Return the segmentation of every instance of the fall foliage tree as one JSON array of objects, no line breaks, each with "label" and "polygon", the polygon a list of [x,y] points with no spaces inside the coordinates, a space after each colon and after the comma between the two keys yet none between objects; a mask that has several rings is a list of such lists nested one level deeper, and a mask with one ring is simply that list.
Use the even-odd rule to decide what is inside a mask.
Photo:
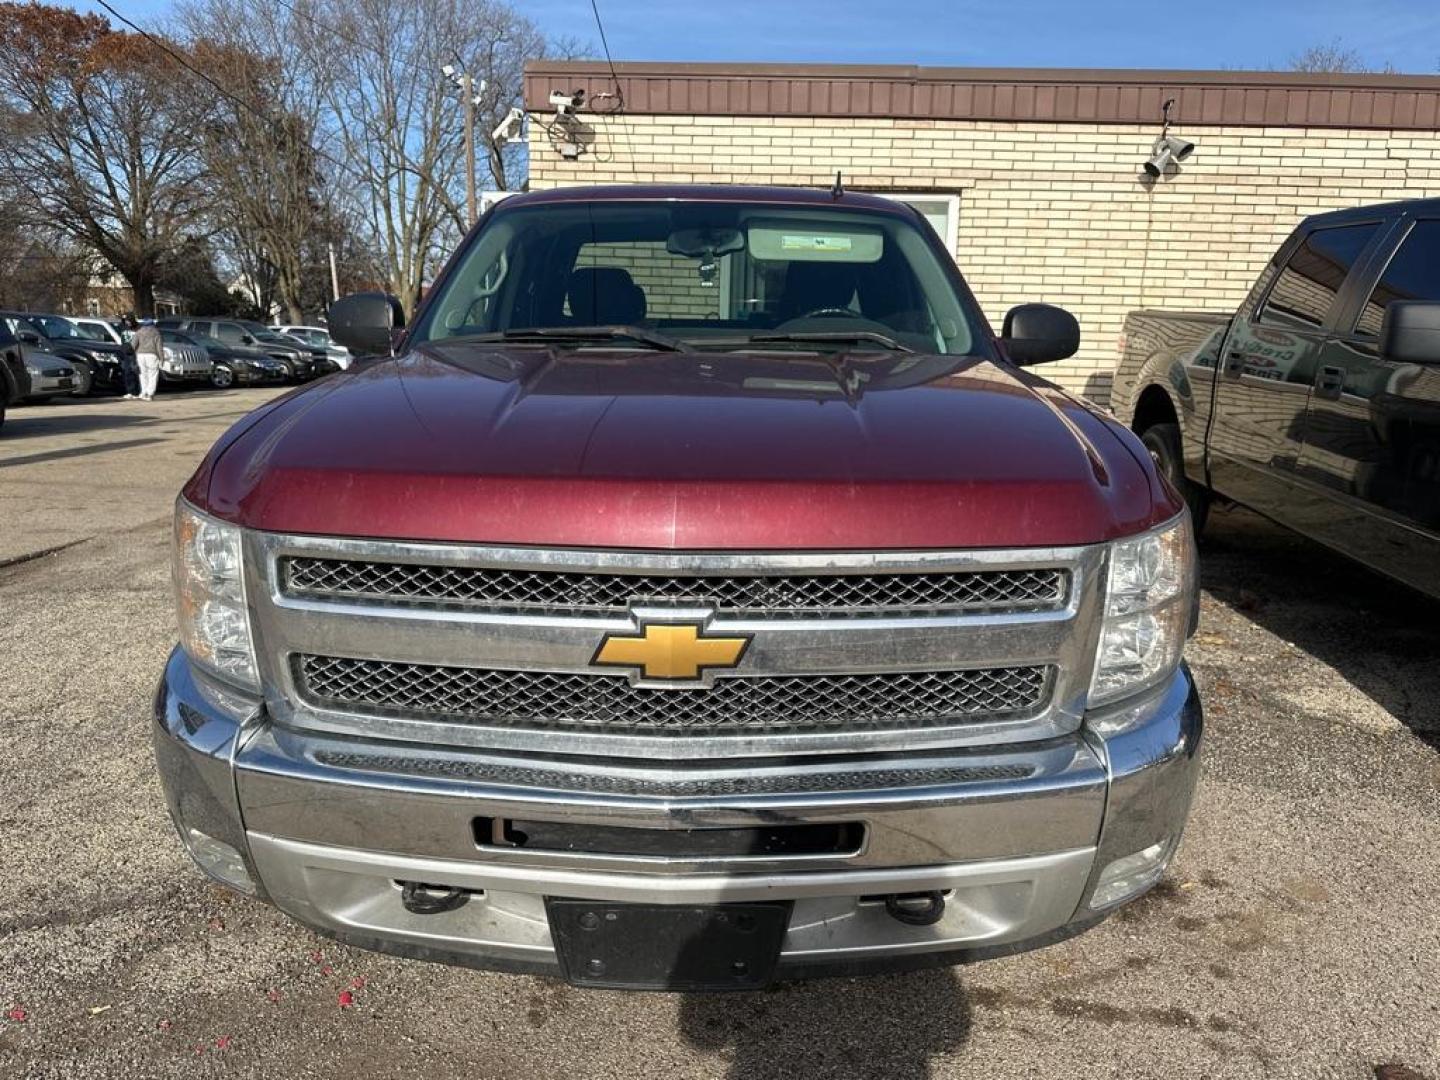
[{"label": "fall foliage tree", "polygon": [[6,62],[0,65],[0,101],[13,118],[3,135],[0,164],[9,182],[32,211],[109,263],[131,285],[137,312],[153,313],[155,288],[164,260],[202,220],[209,207],[203,182],[204,164],[194,150],[213,113],[207,100],[195,96],[192,75],[170,54],[139,35],[115,31],[104,19],[40,3],[0,3],[0,40],[7,42]]}]

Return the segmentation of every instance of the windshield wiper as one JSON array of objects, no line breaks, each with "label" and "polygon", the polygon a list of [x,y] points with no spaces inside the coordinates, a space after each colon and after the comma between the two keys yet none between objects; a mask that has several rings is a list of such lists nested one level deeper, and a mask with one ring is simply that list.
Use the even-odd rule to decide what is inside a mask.
[{"label": "windshield wiper", "polygon": [[471,335],[449,340],[462,340],[476,342],[498,341],[513,342],[590,342],[616,340],[628,340],[660,351],[685,352],[694,351],[693,347],[682,341],[642,327],[618,325],[568,326],[523,328]]},{"label": "windshield wiper", "polygon": [[834,343],[841,344],[870,343],[878,345],[887,350],[911,353],[917,351],[887,335],[876,331],[857,330],[853,331],[786,332],[773,332],[750,335],[743,339],[727,340],[709,344],[778,343]]}]

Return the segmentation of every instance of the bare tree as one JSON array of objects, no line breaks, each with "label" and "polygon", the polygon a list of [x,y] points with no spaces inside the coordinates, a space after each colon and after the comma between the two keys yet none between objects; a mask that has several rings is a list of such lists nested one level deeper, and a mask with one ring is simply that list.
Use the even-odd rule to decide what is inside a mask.
[{"label": "bare tree", "polygon": [[13,116],[0,157],[0,164],[30,211],[105,259],[132,287],[137,312],[153,313],[155,284],[162,261],[206,210],[201,162],[193,151],[210,112],[194,98],[192,81],[171,53],[138,35],[113,31],[105,20],[41,3],[0,3],[0,40],[6,41],[6,62],[0,65],[0,96]]},{"label": "bare tree", "polygon": [[417,302],[428,274],[452,247],[465,228],[463,137],[460,108],[450,84],[440,73],[441,64],[461,62],[477,82],[485,82],[478,116],[487,184],[506,188],[518,182],[521,162],[515,148],[494,144],[488,134],[520,99],[524,60],[547,51],[546,38],[533,23],[499,0],[310,0],[282,4],[301,15],[292,37],[325,99],[337,156],[346,164],[347,181],[357,193],[387,286],[409,307]]},{"label": "bare tree", "polygon": [[1369,66],[1357,50],[1345,47],[1338,38],[1329,43],[1312,45],[1291,56],[1288,67],[1292,71],[1326,74],[1360,74],[1374,72],[1395,73],[1395,67],[1388,63],[1377,69]]}]

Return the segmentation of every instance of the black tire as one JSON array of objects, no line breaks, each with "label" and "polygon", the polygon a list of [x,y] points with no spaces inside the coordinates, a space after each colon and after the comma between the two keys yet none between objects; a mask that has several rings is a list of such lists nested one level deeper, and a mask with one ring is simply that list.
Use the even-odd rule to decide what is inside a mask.
[{"label": "black tire", "polygon": [[96,380],[94,367],[89,362],[78,360],[71,360],[71,365],[75,372],[75,386],[70,396],[83,398],[89,396],[94,392]]},{"label": "black tire", "polygon": [[0,428],[4,427],[6,416],[7,407],[5,399],[6,388],[3,383],[0,383]]},{"label": "black tire", "polygon": [[233,371],[227,364],[213,364],[210,379],[211,386],[217,389],[228,389],[232,387],[235,381]]},{"label": "black tire", "polygon": [[1184,499],[1191,512],[1194,530],[1197,537],[1203,529],[1208,515],[1209,493],[1205,488],[1189,480],[1184,471],[1181,431],[1176,423],[1159,423],[1149,427],[1141,435],[1141,440],[1160,473],[1167,478]]}]

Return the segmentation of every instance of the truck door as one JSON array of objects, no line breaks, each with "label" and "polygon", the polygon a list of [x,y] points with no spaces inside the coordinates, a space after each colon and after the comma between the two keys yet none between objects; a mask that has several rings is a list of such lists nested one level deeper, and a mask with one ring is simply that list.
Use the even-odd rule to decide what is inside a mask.
[{"label": "truck door", "polygon": [[1306,227],[1283,247],[1267,293],[1251,311],[1237,313],[1221,357],[1208,445],[1211,480],[1216,490],[1268,515],[1295,524],[1295,471],[1303,442],[1304,426],[1320,348],[1337,313],[1345,281],[1379,234],[1382,222],[1378,220],[1327,227]]},{"label": "truck door", "polygon": [[29,376],[24,361],[20,343],[4,320],[0,318],[0,413],[6,405],[29,395],[31,389]]},{"label": "truck door", "polygon": [[1440,354],[1433,364],[1399,364],[1381,354],[1379,337],[1386,307],[1395,300],[1440,301],[1440,216],[1406,218],[1398,224],[1399,245],[1387,243],[1366,273],[1338,328],[1322,347],[1298,473],[1325,494],[1325,506],[1309,531],[1319,539],[1432,594],[1440,594],[1440,402]]}]

